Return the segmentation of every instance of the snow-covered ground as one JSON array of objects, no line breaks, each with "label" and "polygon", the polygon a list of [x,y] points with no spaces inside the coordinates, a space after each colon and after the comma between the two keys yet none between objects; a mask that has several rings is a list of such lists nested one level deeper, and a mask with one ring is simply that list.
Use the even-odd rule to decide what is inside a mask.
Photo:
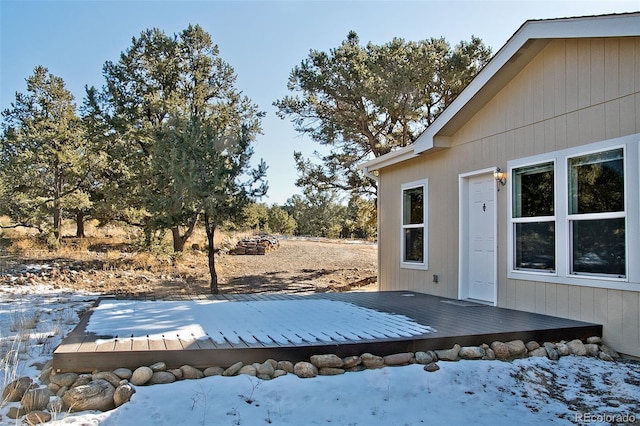
[{"label": "snow-covered ground", "polygon": [[[270,381],[262,381],[250,376],[216,377],[137,388],[130,402],[111,412],[58,413],[54,420],[60,424],[89,425],[198,425],[202,424],[253,425],[275,424],[286,425],[326,424],[339,425],[379,425],[462,424],[491,425],[514,424],[585,424],[638,423],[640,416],[640,363],[632,361],[611,363],[595,359],[569,356],[555,362],[541,358],[530,358],[511,362],[491,361],[439,362],[440,371],[426,373],[420,365],[393,367],[334,376],[303,379],[289,375]],[[3,353],[16,354],[17,363],[2,362],[0,385],[18,376],[39,377],[39,372],[33,364],[49,361],[56,344],[77,324],[77,314],[91,306],[97,296],[38,285],[34,286],[0,285],[0,343]],[[16,404],[8,404],[0,408],[0,424],[20,424],[6,416],[9,407]]]}]

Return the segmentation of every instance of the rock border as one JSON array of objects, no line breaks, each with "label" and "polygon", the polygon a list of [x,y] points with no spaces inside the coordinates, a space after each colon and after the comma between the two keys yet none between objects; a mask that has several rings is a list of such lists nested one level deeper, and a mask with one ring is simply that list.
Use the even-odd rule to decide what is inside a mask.
[{"label": "rock border", "polygon": [[20,401],[21,407],[11,407],[7,415],[10,419],[18,419],[24,416],[23,422],[32,425],[49,422],[55,413],[70,411],[75,412],[89,410],[109,411],[128,402],[139,386],[145,386],[170,383],[180,380],[195,380],[212,376],[222,376],[231,377],[241,375],[253,376],[263,380],[270,380],[289,374],[294,374],[301,378],[337,375],[369,369],[416,364],[424,365],[424,371],[433,372],[439,370],[438,361],[454,362],[460,360],[494,360],[509,361],[520,358],[533,357],[544,357],[555,361],[565,356],[589,356],[612,362],[620,359],[620,354],[603,344],[600,337],[594,336],[583,341],[579,339],[554,343],[516,340],[505,342],[495,341],[490,344],[462,347],[457,344],[449,349],[399,353],[382,356],[369,353],[341,358],[335,354],[319,354],[299,362],[267,360],[262,363],[245,364],[238,362],[230,366],[213,366],[202,370],[188,365],[170,369],[162,361],[149,366],[141,366],[133,370],[121,368],[111,371],[95,371],[91,374],[59,373],[53,370],[52,361],[48,361],[42,368],[39,380],[42,387],[28,377],[21,377],[5,386],[2,395],[2,404]]}]

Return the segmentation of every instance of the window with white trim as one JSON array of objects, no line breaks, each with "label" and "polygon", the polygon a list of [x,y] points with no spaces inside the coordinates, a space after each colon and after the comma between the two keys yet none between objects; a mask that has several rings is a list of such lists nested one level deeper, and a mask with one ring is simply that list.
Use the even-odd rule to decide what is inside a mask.
[{"label": "window with white trim", "polygon": [[570,252],[570,274],[591,274],[615,276],[621,278],[626,277],[625,221],[626,223],[624,179],[624,148],[616,149],[568,158],[568,217],[571,247]]},{"label": "window with white trim", "polygon": [[427,205],[428,197],[427,192],[428,180],[423,180],[407,183],[402,185],[401,238],[401,266],[405,268],[422,269],[427,269]]},{"label": "window with white trim", "polygon": [[640,257],[640,133],[609,140],[509,161],[508,242],[508,278],[616,289],[629,289],[640,291],[640,262],[631,261]]}]

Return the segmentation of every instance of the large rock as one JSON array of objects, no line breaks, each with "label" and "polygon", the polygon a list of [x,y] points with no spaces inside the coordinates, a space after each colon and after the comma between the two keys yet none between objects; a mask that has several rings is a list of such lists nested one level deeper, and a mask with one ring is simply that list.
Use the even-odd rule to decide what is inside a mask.
[{"label": "large rock", "polygon": [[17,402],[21,400],[25,393],[30,387],[33,382],[31,378],[27,377],[22,377],[9,383],[3,390],[2,397],[2,401],[11,402]]},{"label": "large rock", "polygon": [[605,353],[608,356],[615,360],[619,359],[620,357],[619,353],[613,349],[605,345],[601,345],[600,349],[601,353]]},{"label": "large rock", "polygon": [[204,373],[200,370],[192,366],[188,365],[184,365],[180,367],[180,369],[182,373],[182,378],[187,379],[200,379],[204,377]]},{"label": "large rock", "polygon": [[314,355],[310,357],[310,362],[320,369],[323,368],[341,368],[344,363],[341,358],[334,354],[326,354],[324,355]]},{"label": "large rock", "polygon": [[501,360],[505,360],[509,358],[510,356],[509,348],[506,343],[504,343],[499,341],[495,341],[491,344],[491,348],[494,352],[496,360],[497,359]]},{"label": "large rock", "polygon": [[117,388],[120,384],[121,378],[112,372],[108,371],[103,371],[97,373],[93,375],[92,379],[94,380],[103,379],[109,382],[115,388]]},{"label": "large rock", "polygon": [[592,343],[588,343],[584,345],[587,356],[593,357],[597,357],[600,352],[600,347],[598,344]]},{"label": "large rock", "polygon": [[413,353],[397,353],[399,354],[394,354],[383,357],[384,364],[388,366],[407,365],[413,357]]},{"label": "large rock", "polygon": [[319,369],[319,375],[325,376],[329,376],[340,375],[345,373],[345,370],[341,368],[331,367],[324,367]]},{"label": "large rock", "polygon": [[531,357],[547,357],[548,355],[547,350],[543,347],[539,347],[535,349],[534,349],[527,354]]},{"label": "large rock", "polygon": [[362,365],[363,365],[368,368],[380,368],[384,366],[384,361],[382,357],[368,353],[366,353],[361,355]]},{"label": "large rock", "polygon": [[461,347],[457,344],[456,343],[452,349],[440,350],[436,350],[435,352],[439,360],[450,361],[455,361],[459,358],[458,357]]},{"label": "large rock", "polygon": [[554,361],[559,359],[559,354],[557,350],[555,345],[549,342],[545,342],[543,345],[547,353],[547,357],[552,360],[554,360]]},{"label": "large rock", "polygon": [[521,357],[525,356],[527,352],[527,348],[522,340],[514,340],[505,343],[507,346],[509,350],[510,357]]},{"label": "large rock", "polygon": [[49,413],[44,411],[39,410],[37,411],[33,411],[27,414],[24,419],[22,423],[29,425],[35,425],[50,422],[53,416]]},{"label": "large rock", "polygon": [[298,377],[303,378],[312,378],[318,376],[318,370],[316,366],[309,362],[302,361],[295,364],[294,367],[294,372]]},{"label": "large rock", "polygon": [[284,360],[286,361],[280,361],[277,363],[276,370],[283,370],[288,373],[293,373],[294,369],[294,366],[292,362],[288,361]]},{"label": "large rock", "polygon": [[587,343],[590,344],[598,344],[598,345],[602,344],[602,340],[600,336],[592,336],[588,338],[587,339]]},{"label": "large rock", "polygon": [[133,371],[132,375],[129,380],[133,385],[140,386],[145,384],[153,377],[153,371],[150,367],[142,366]]},{"label": "large rock", "polygon": [[168,368],[164,362],[157,362],[148,367],[151,368],[153,372],[164,371]]},{"label": "large rock", "polygon": [[561,342],[557,344],[556,345],[556,350],[559,356],[559,357],[566,356],[570,355],[570,351],[569,347],[566,342]]},{"label": "large rock", "polygon": [[204,370],[204,373],[205,377],[218,376],[222,375],[222,374],[225,370],[224,368],[215,366],[213,367],[208,367],[208,368]]},{"label": "large rock", "polygon": [[525,346],[526,347],[528,352],[530,352],[540,348],[540,344],[538,342],[534,341],[530,341],[526,343]]},{"label": "large rock", "polygon": [[342,359],[343,363],[342,368],[347,369],[355,367],[361,364],[362,360],[360,356],[349,356]]},{"label": "large rock", "polygon": [[135,389],[129,384],[124,384],[117,387],[114,393],[113,399],[115,406],[118,407],[129,401],[132,396],[135,392]]},{"label": "large rock", "polygon": [[64,386],[71,387],[79,377],[77,373],[61,373],[63,374],[58,374],[50,376],[50,381],[60,386]]},{"label": "large rock", "polygon": [[243,362],[237,362],[231,366],[226,369],[222,374],[224,376],[235,376],[238,372],[243,366]]},{"label": "large rock", "polygon": [[50,400],[51,393],[48,388],[41,388],[29,390],[24,394],[21,400],[21,404],[26,412],[39,411],[45,410]]},{"label": "large rock", "polygon": [[131,377],[133,372],[129,369],[125,368],[119,368],[113,371],[113,373],[121,379],[124,379],[129,380]]},{"label": "large rock", "polygon": [[461,347],[459,353],[459,357],[463,359],[471,360],[476,359],[480,359],[484,357],[486,353],[482,347],[471,346],[469,347]]},{"label": "large rock", "polygon": [[578,339],[576,339],[567,343],[567,346],[570,354],[578,356],[585,356],[587,353],[586,349],[582,341]]},{"label": "large rock", "polygon": [[165,384],[172,383],[176,381],[175,375],[169,372],[165,371],[158,371],[154,372],[151,379],[146,383],[150,385],[161,384]]},{"label": "large rock", "polygon": [[62,398],[65,406],[72,412],[91,410],[107,411],[115,408],[114,399],[115,388],[108,382],[102,379],[98,379],[86,385],[76,387],[67,391]]},{"label": "large rock", "polygon": [[[263,363],[258,365],[256,369],[257,375],[258,377],[263,378],[267,375],[270,379],[272,377],[275,371],[275,369],[272,363],[268,361],[266,361]],[[277,362],[276,365],[277,367]]]},{"label": "large rock", "polygon": [[428,351],[426,352],[420,351],[415,353],[415,358],[417,363],[424,365],[430,364],[431,363],[437,361],[437,356],[435,352],[433,351]]},{"label": "large rock", "polygon": [[257,376],[257,370],[255,366],[253,365],[243,365],[237,373],[237,375],[242,375]]}]

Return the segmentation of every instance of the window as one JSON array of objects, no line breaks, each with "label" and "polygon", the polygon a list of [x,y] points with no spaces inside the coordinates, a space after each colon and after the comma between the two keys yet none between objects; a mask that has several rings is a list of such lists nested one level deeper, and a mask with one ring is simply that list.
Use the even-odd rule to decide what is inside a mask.
[{"label": "window", "polygon": [[427,202],[427,180],[423,180],[402,185],[402,229],[401,246],[402,250],[401,267],[419,269],[427,269],[426,249],[427,245],[427,231],[426,224]]},{"label": "window", "polygon": [[513,199],[512,217],[515,253],[513,267],[517,270],[531,270],[556,271],[556,248],[555,243],[556,235],[554,199],[554,162],[534,165],[513,169]]},{"label": "window", "polygon": [[568,159],[568,184],[569,210],[568,215],[571,245],[570,255],[571,259],[570,274],[589,274],[614,275],[621,278],[626,275],[625,224],[624,153],[622,148],[574,157]]},{"label": "window", "polygon": [[614,139],[509,161],[508,223],[508,278],[615,289],[640,291],[640,263],[634,260],[640,258],[640,173],[640,133]]}]

